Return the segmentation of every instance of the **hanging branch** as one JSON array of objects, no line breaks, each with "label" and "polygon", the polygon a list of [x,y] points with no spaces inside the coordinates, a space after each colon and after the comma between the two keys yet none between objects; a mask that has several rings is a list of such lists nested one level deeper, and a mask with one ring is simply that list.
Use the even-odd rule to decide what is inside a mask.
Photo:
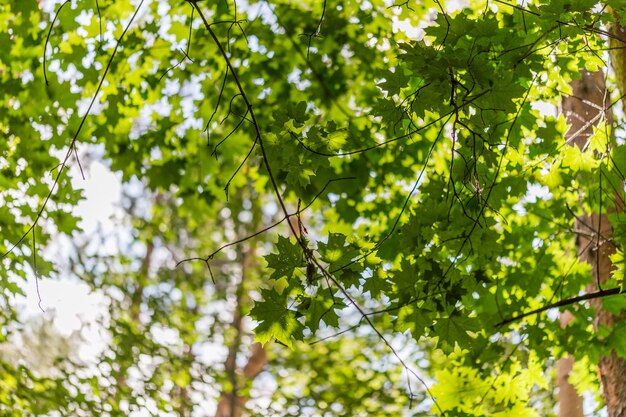
[{"label": "hanging branch", "polygon": [[[204,14],[198,5],[196,0],[187,0],[197,11],[206,29],[218,48],[242,98],[248,110],[261,152],[263,163],[267,171],[271,186],[286,219],[291,216],[287,208],[272,169],[265,146],[262,132],[256,114],[243,86],[227,52],[211,27]],[[443,414],[442,410],[427,385],[425,380],[412,370],[387,339],[375,325],[363,309],[336,278],[321,263],[309,249],[306,242],[300,238],[295,226],[291,222],[287,222],[291,232],[302,249],[307,261],[315,265],[325,278],[334,284],[351,305],[352,304],[371,329],[375,332],[378,337],[387,347],[407,373],[407,381],[411,397],[413,396],[410,384],[409,374],[415,377],[424,387],[435,407]]]}]

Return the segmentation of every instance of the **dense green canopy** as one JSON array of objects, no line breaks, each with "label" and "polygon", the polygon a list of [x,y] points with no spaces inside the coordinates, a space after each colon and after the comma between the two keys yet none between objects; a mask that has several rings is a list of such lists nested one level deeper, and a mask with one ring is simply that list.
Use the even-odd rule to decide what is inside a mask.
[{"label": "dense green canopy", "polygon": [[[0,223],[2,339],[10,341],[19,317],[14,304],[28,276],[49,279],[64,270],[108,297],[101,362],[92,365],[65,357],[59,375],[43,376],[24,362],[0,362],[0,410],[7,415],[208,415],[229,392],[245,403],[250,415],[446,415],[533,416],[553,414],[554,361],[571,352],[577,361],[570,379],[581,392],[599,393],[594,365],[613,350],[626,357],[625,321],[594,327],[595,308],[575,300],[591,282],[591,266],[578,260],[576,220],[591,212],[605,214],[623,200],[626,156],[619,87],[608,66],[608,29],[626,16],[626,1],[453,1],[272,1],[70,0],[64,1],[0,0]],[[83,197],[71,184],[87,172],[93,158],[106,162],[125,182],[124,216],[104,238],[119,238],[118,250],[111,254],[100,250],[96,240],[81,233],[81,223],[72,209]],[[612,121],[601,107],[593,117],[594,131],[581,148],[568,144],[566,118],[557,109],[583,71],[605,70]],[[595,295],[606,310],[619,313],[626,303],[620,292],[626,222],[619,211],[611,211],[612,238],[589,232],[591,242],[612,241],[614,274]],[[246,367],[252,331],[269,358],[262,375]],[[45,251],[63,235],[71,236],[76,250],[66,259],[52,259]],[[557,303],[576,317],[564,332],[551,305]]]}]

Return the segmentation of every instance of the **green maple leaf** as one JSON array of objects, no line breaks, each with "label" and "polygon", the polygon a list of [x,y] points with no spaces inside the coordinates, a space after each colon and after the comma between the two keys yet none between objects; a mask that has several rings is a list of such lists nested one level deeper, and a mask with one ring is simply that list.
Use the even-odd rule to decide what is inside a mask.
[{"label": "green maple leaf", "polygon": [[349,132],[344,129],[341,129],[330,132],[325,139],[327,140],[328,148],[332,150],[337,150],[341,149],[347,142],[349,136]]},{"label": "green maple leaf", "polygon": [[277,280],[284,277],[290,278],[294,273],[295,269],[305,266],[305,261],[300,246],[296,243],[292,243],[287,237],[279,236],[276,246],[278,253],[273,253],[264,257],[270,268],[274,269],[274,271],[270,276],[271,279]]},{"label": "green maple leaf", "polygon": [[392,96],[396,94],[399,94],[402,89],[407,87],[409,83],[409,77],[400,70],[388,71],[384,80],[378,84],[380,88],[388,92]]},{"label": "green maple leaf", "polygon": [[467,332],[475,332],[481,329],[480,325],[477,323],[477,319],[464,316],[456,310],[454,310],[446,317],[439,318],[434,326],[434,331],[439,337],[439,339],[445,346],[454,347],[456,341],[460,347],[470,346],[474,338]]},{"label": "green maple leaf", "polygon": [[262,300],[256,302],[249,314],[260,323],[255,329],[256,340],[263,344],[271,340],[276,340],[291,348],[294,340],[301,340],[303,336],[302,334],[303,326],[296,318],[296,312],[291,310],[286,307],[287,301],[286,293],[280,294],[273,290],[261,290]]},{"label": "green maple leaf", "polygon": [[359,253],[358,249],[351,244],[346,243],[346,236],[339,233],[329,233],[329,235],[327,243],[318,242],[318,250],[323,260],[329,263],[329,268],[331,271],[337,268],[339,268],[347,264],[355,258]]},{"label": "green maple leaf", "polygon": [[286,180],[288,184],[296,186],[305,187],[311,183],[311,178],[315,176],[315,172],[311,169],[298,165],[291,165],[287,173]]},{"label": "green maple leaf", "polygon": [[432,310],[413,304],[412,305],[408,305],[398,310],[398,314],[394,324],[395,330],[402,332],[410,329],[412,337],[418,341],[420,337],[425,334],[425,329],[432,324]]},{"label": "green maple leaf", "polygon": [[377,297],[386,292],[392,290],[392,285],[390,281],[384,276],[379,273],[375,273],[374,275],[365,279],[363,286],[363,292],[369,292],[372,297]]},{"label": "green maple leaf", "polygon": [[611,158],[612,163],[611,167],[612,167],[622,173],[626,172],[626,145],[616,146],[612,151]]},{"label": "green maple leaf", "polygon": [[563,151],[563,157],[562,166],[571,168],[574,172],[585,171],[589,172],[598,165],[597,161],[594,159],[592,154],[588,152],[583,152],[576,146],[568,146]]},{"label": "green maple leaf", "polygon": [[310,306],[307,311],[307,324],[309,329],[314,333],[319,327],[319,322],[322,321],[329,326],[335,327],[335,328],[339,327],[338,316],[334,308],[342,307],[334,302],[331,298],[319,296],[312,298]]}]

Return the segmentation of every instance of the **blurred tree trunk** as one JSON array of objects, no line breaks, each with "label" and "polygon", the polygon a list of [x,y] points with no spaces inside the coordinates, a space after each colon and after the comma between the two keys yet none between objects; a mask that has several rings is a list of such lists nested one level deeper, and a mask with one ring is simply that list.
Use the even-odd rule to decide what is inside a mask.
[{"label": "blurred tree trunk", "polygon": [[[572,94],[564,98],[562,104],[562,109],[570,127],[566,135],[566,142],[571,146],[576,146],[583,150],[592,134],[594,126],[604,120],[607,92],[602,71],[595,72],[581,71],[581,79],[572,81]],[[573,356],[568,356],[559,360],[557,371],[557,378],[559,389],[559,417],[583,417],[582,399],[568,380],[574,361]],[[575,220],[575,230],[581,233],[577,236],[578,257],[582,260],[588,262],[590,258],[588,253],[593,244],[583,237],[586,233],[594,234],[595,230],[589,230],[589,222],[592,215],[584,216]],[[561,326],[564,330],[573,318],[570,312],[566,311],[561,314]],[[595,282],[599,277],[594,273],[593,278]]]},{"label": "blurred tree trunk", "polygon": [[[609,356],[602,356],[599,365],[599,371],[602,384],[604,397],[608,410],[609,417],[626,417],[626,358],[618,357],[614,349]],[[595,231],[596,242],[589,242],[589,248],[587,252],[588,260],[593,266],[593,275],[600,284],[608,278],[613,267],[609,257],[616,249],[612,239],[612,229],[609,221],[605,213],[594,213],[590,219],[590,225]],[[622,103],[626,104],[624,97],[626,90],[626,28],[620,25],[618,14],[613,13],[618,22],[610,26],[609,47],[612,67],[616,77],[618,91],[622,98]],[[615,315],[601,309],[601,300],[595,300],[594,306],[597,313],[596,326],[603,325],[611,326],[615,322],[626,318],[625,312]],[[624,210],[624,202],[621,195],[614,194],[613,198],[614,206],[606,208],[608,213]],[[606,104],[609,98],[604,98]],[[611,114],[607,112],[610,119]]]},{"label": "blurred tree trunk", "polygon": [[225,369],[228,379],[228,386],[223,389],[217,408],[216,417],[239,417],[243,415],[248,398],[247,392],[250,385],[267,364],[267,354],[265,348],[259,343],[253,343],[250,348],[250,355],[245,366],[241,369],[237,365],[237,361],[241,348],[243,329],[242,320],[246,307],[249,302],[247,279],[247,275],[251,273],[252,264],[254,259],[254,247],[237,251],[240,261],[241,277],[235,292],[235,303],[231,329],[235,332],[231,341],[225,340],[229,345],[228,353],[225,363]]}]

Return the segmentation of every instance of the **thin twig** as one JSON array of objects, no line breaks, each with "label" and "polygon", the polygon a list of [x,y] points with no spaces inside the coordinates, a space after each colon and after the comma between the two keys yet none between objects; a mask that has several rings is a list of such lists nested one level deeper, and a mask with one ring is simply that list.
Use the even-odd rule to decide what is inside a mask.
[{"label": "thin twig", "polygon": [[50,25],[49,30],[47,34],[45,44],[44,42],[43,62],[42,66],[43,68],[43,72],[44,78],[46,85],[49,85],[47,74],[47,64],[46,51],[54,25],[63,7],[71,2],[71,0],[67,0],[59,6]]},{"label": "thin twig", "polygon": [[32,241],[33,269],[35,277],[35,282],[36,292],[38,299],[38,306],[41,311],[45,313],[45,311],[42,306],[42,298],[40,293],[39,282],[39,276],[37,268],[36,243],[36,227],[33,227],[32,232]]}]

